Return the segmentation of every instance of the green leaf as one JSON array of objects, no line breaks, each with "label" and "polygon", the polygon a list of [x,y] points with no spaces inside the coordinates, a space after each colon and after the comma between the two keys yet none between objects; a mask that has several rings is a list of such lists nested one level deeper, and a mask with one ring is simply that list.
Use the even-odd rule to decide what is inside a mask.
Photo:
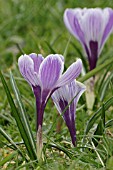
[{"label": "green leaf", "polygon": [[[97,112],[93,114],[93,115],[89,120],[86,127],[85,131],[85,135],[87,135],[89,131],[92,127],[97,119],[100,117],[102,112],[103,106],[101,107],[96,111]],[[106,112],[107,108],[108,110],[110,106],[113,105],[113,97],[110,98],[110,99],[106,101],[103,105],[104,105],[104,109]]]},{"label": "green leaf", "polygon": [[109,127],[113,126],[113,119],[110,120],[105,123],[105,128],[109,128]]},{"label": "green leaf", "polygon": [[28,137],[34,151],[36,149],[35,142],[32,131],[30,127],[29,121],[25,110],[24,106],[22,102],[20,92],[19,94],[19,89],[17,87],[16,83],[12,74],[11,72],[10,74],[10,78],[13,90],[15,95],[19,110],[19,113],[21,118],[26,132]]},{"label": "green leaf", "polygon": [[25,157],[25,156],[15,143],[10,137],[2,128],[1,126],[0,128],[0,132],[4,137],[13,147],[13,149],[17,150],[21,155],[23,157],[27,160]]},{"label": "green leaf", "polygon": [[23,123],[20,116],[19,112],[16,107],[12,97],[10,91],[4,78],[0,70],[0,75],[3,86],[7,96],[7,98],[9,102],[12,112],[11,112],[13,117],[15,118],[17,125],[23,140],[25,144],[26,148],[28,152],[29,157],[33,160],[37,159],[35,150],[34,149],[32,146],[30,141],[27,135],[27,133]]},{"label": "green leaf", "polygon": [[112,64],[113,60],[113,58],[111,58],[103,64],[100,65],[96,67],[96,68],[89,72],[84,76],[78,79],[78,81],[83,82],[85,81],[96,74],[101,71],[109,65]]},{"label": "green leaf", "polygon": [[109,70],[110,70],[111,66],[112,65],[108,66],[108,67],[104,72],[99,78],[98,81],[95,82],[95,85],[97,93],[100,94],[101,86],[103,85],[103,81],[104,82]]},{"label": "green leaf", "polygon": [[0,160],[0,166],[2,166],[6,163],[10,161],[12,159],[17,155],[17,152],[14,152],[4,158],[1,162]]},{"label": "green leaf", "polygon": [[99,140],[100,142],[100,136],[102,136],[105,130],[105,114],[104,105],[102,105],[102,109],[101,118],[95,131],[93,136],[94,136],[92,140],[96,148],[96,145],[97,147]]},{"label": "green leaf", "polygon": [[106,93],[110,82],[113,77],[113,70],[111,73],[107,78],[102,84],[100,91],[100,99],[102,102]]},{"label": "green leaf", "polygon": [[56,54],[55,50],[54,50],[50,44],[46,41],[45,42],[46,44],[50,50],[50,51],[52,54]]}]

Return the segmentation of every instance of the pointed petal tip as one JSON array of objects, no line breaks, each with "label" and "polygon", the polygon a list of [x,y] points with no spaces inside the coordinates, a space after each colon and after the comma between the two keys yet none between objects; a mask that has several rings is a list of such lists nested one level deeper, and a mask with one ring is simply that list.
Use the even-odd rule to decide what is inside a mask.
[{"label": "pointed petal tip", "polygon": [[79,89],[80,87],[83,92],[86,91],[86,86],[82,83],[78,81],[76,81],[76,85],[79,86]]},{"label": "pointed petal tip", "polygon": [[61,61],[65,62],[64,61],[64,56],[60,54],[49,54],[46,58],[61,59]]},{"label": "pointed petal tip", "polygon": [[65,17],[63,18],[67,17],[67,14],[69,10],[68,8],[66,9],[65,9],[63,17]]},{"label": "pointed petal tip", "polygon": [[80,59],[81,58],[77,59],[76,63],[77,61],[82,67],[82,60]]},{"label": "pointed petal tip", "polygon": [[18,59],[18,64],[19,64],[29,58],[29,56],[25,54],[21,55]]},{"label": "pointed petal tip", "polygon": [[60,78],[57,83],[56,86],[57,87],[61,87],[67,84],[68,84],[78,77],[80,75],[82,68],[82,60],[81,59],[77,59],[77,61],[72,64]]},{"label": "pointed petal tip", "polygon": [[43,55],[41,54],[32,53],[28,55],[32,58],[39,57],[43,59],[44,59]]}]

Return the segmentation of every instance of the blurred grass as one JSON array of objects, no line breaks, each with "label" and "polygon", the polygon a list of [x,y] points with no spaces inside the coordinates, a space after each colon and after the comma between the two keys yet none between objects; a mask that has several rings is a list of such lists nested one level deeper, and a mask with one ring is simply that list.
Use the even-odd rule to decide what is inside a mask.
[{"label": "blurred grass", "polygon": [[[79,51],[83,54],[81,46],[78,41],[71,37],[64,25],[63,20],[63,13],[66,8],[85,7],[101,7],[103,8],[108,6],[113,8],[113,4],[111,0],[100,0],[96,1],[92,0],[70,0],[56,0],[58,1],[50,0],[11,0],[5,1],[1,0],[0,3],[0,68],[3,72],[7,81],[8,86],[15,101],[15,99],[11,87],[9,79],[9,71],[12,70],[13,74],[16,78],[16,81],[22,96],[22,100],[25,106],[33,133],[35,138],[35,100],[31,89],[27,83],[22,79],[18,69],[17,62],[18,58],[22,53],[22,51],[27,54],[32,52],[44,54],[44,57],[53,52],[64,54],[66,48],[65,63],[67,68],[77,58],[81,57]],[[86,123],[91,116],[89,111],[86,106],[77,112],[76,122],[78,147],[76,148],[71,148],[69,133],[64,123],[63,125],[60,134],[56,133],[56,123],[50,134],[51,128],[56,120],[57,112],[50,99],[45,111],[43,128],[44,134],[44,142],[51,143],[67,148],[67,152],[71,152],[71,159],[61,151],[49,146],[46,147],[45,152],[44,163],[41,165],[37,165],[37,169],[50,169],[61,170],[68,169],[72,170],[76,169],[78,170],[102,169],[102,166],[98,157],[90,141],[95,128],[99,121],[95,121],[94,127],[88,135],[86,139],[87,141],[85,150],[81,149],[82,143],[82,139],[84,135],[84,130],[86,127]],[[4,91],[0,80],[0,124],[4,129],[10,135],[14,142],[19,142],[19,146],[25,152],[24,148],[21,145],[22,140],[15,121],[11,115],[11,111]],[[112,127],[106,129],[105,135],[102,138],[97,149],[97,151],[107,167],[110,167],[113,154],[113,131]],[[34,162],[31,162],[27,165],[18,155],[12,159],[13,151],[6,146],[7,142],[0,134],[0,158],[2,161],[4,157],[12,158],[2,168],[15,169],[20,166],[24,166],[29,169]],[[102,103],[100,99],[102,91],[102,83],[105,82],[109,75],[102,71],[97,76],[98,80],[104,76],[104,81],[95,84],[95,89],[96,99],[92,114],[93,114],[101,107]],[[113,35],[111,35],[104,48],[98,62],[100,64],[113,57]],[[113,79],[110,80],[103,99],[103,102],[107,101],[113,94],[111,93],[113,84]],[[111,106],[105,113],[106,117],[106,121],[112,119],[113,119],[113,107]],[[78,107],[86,104],[84,95],[79,102]],[[112,68],[112,64],[107,73],[111,74]],[[97,89],[101,89],[99,94]],[[47,138],[49,133],[49,139]]]}]

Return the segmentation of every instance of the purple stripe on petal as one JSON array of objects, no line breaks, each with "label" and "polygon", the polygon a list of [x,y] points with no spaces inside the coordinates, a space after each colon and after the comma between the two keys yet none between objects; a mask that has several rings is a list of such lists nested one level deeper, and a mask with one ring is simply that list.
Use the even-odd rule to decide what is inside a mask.
[{"label": "purple stripe on petal", "polygon": [[[64,100],[60,99],[59,104],[59,105],[61,109],[63,118],[64,118],[65,122],[68,122],[70,120],[69,113],[69,109],[67,107],[66,111],[65,108],[68,106],[68,102]],[[64,111],[65,110],[65,113]]]},{"label": "purple stripe on petal", "polygon": [[[70,115],[69,117],[70,113],[69,112],[70,108],[69,110],[70,106],[68,106],[69,103],[68,102],[64,100],[60,100],[59,103],[60,109],[61,107],[62,113],[64,115],[62,115],[69,130],[73,145],[75,146],[76,137],[75,122],[76,121],[72,121]],[[67,105],[68,107],[66,110]],[[65,109],[65,113],[64,111]]]},{"label": "purple stripe on petal", "polygon": [[60,87],[70,83],[71,82],[78,77],[81,72],[82,68],[82,63],[81,59],[78,59],[76,62],[71,65],[61,77],[58,81],[56,85],[56,87]]},{"label": "purple stripe on petal", "polygon": [[23,55],[19,57],[18,62],[19,69],[23,77],[27,80],[30,85],[34,85],[34,86],[37,84],[37,80],[36,75],[34,71],[34,64],[32,59],[27,55]]},{"label": "purple stripe on petal", "polygon": [[39,126],[40,124],[42,128],[43,117],[43,113],[44,111],[41,106],[41,90],[40,86],[35,86],[37,87],[33,86],[33,89],[36,100],[36,108],[37,116],[37,120],[36,118],[37,122],[36,121],[37,125],[37,131]]},{"label": "purple stripe on petal", "polygon": [[66,26],[69,30],[78,40],[84,44],[84,34],[82,30],[79,21],[80,23],[81,16],[80,18],[81,12],[81,11],[82,10],[78,9],[75,11],[71,9],[66,9],[64,13],[64,22]]},{"label": "purple stripe on petal", "polygon": [[84,14],[82,17],[82,19],[81,26],[84,32],[85,38],[85,43],[88,47],[89,41],[100,41],[103,31],[104,27],[103,17],[102,13],[103,14],[101,9],[97,8],[95,9],[88,9]]},{"label": "purple stripe on petal", "polygon": [[105,29],[103,33],[103,37],[102,38],[100,47],[103,46],[103,45],[109,36],[109,35],[111,32],[113,28],[113,10],[109,8],[108,8],[104,10],[107,10],[109,14],[108,21],[106,24]]},{"label": "purple stripe on petal", "polygon": [[71,126],[67,126],[69,130],[72,142],[73,146],[76,146],[76,133],[75,122],[71,122]]},{"label": "purple stripe on petal", "polygon": [[45,107],[48,100],[49,99],[51,94],[50,95],[50,91],[46,89],[47,90],[43,90],[42,93],[42,102],[44,106],[45,104]]},{"label": "purple stripe on petal", "polygon": [[60,56],[56,54],[57,55],[51,55],[47,56],[41,64],[40,66],[39,73],[39,77],[41,81],[42,85],[42,89],[52,90],[54,87],[57,81],[62,73],[64,65],[64,62],[62,62],[61,57],[62,56]]},{"label": "purple stripe on petal", "polygon": [[29,55],[30,59],[31,57],[34,63],[34,71],[38,73],[40,65],[44,59],[44,57],[40,54],[36,55],[38,54],[32,53]]}]

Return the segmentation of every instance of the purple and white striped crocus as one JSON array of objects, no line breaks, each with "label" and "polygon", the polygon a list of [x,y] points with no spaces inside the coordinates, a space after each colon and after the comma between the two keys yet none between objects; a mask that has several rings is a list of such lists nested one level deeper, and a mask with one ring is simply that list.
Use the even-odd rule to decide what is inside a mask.
[{"label": "purple and white striped crocus", "polygon": [[101,9],[99,8],[94,8],[89,9],[85,8],[84,9],[76,8],[74,9],[66,9],[64,13],[64,22],[66,26],[72,35],[74,35],[75,39],[76,37],[82,45],[85,51],[88,58],[90,69],[91,70],[95,68],[96,66],[97,60],[100,54],[107,39],[111,33],[112,32],[113,24],[113,10],[110,8]]},{"label": "purple and white striped crocus", "polygon": [[67,69],[65,73],[63,73],[64,67],[64,59],[62,55],[57,54],[53,55],[54,54],[49,55],[44,59],[42,55],[41,54],[37,54],[33,53],[29,55],[25,55],[27,54],[20,56],[20,57],[18,61],[19,69],[23,77],[25,78],[32,88],[33,91],[36,98],[37,118],[37,148],[38,146],[37,152],[41,152],[40,151],[42,147],[42,127],[44,110],[47,102],[50,97],[55,90],[67,84],[68,84],[78,77],[81,72],[82,67],[82,63],[81,59],[79,59],[75,62]]},{"label": "purple and white striped crocus", "polygon": [[81,83],[74,80],[75,81],[73,81],[67,85],[64,86],[56,90],[52,95],[53,102],[55,103],[57,109],[62,116],[69,130],[73,145],[75,146],[76,144],[76,134],[75,123],[75,119],[76,107],[79,99],[82,94],[85,90],[86,88],[84,87],[86,86]]}]

